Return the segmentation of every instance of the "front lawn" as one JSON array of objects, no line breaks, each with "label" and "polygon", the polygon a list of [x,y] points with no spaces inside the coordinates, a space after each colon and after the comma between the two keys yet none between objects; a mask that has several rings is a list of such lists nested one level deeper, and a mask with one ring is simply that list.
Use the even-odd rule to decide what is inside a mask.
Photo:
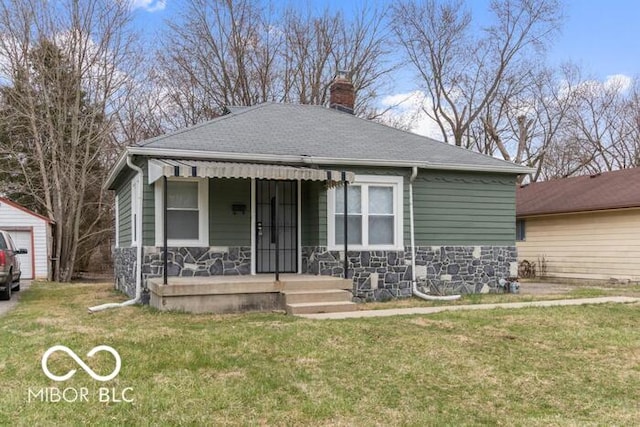
[{"label": "front lawn", "polygon": [[[25,292],[18,307],[0,320],[0,425],[168,425],[226,425],[249,424],[278,425],[446,425],[475,424],[528,425],[640,425],[640,306],[620,304],[560,308],[454,312],[432,315],[315,322],[277,314],[258,314],[217,316],[158,312],[148,308],[130,307],[88,315],[86,307],[123,298],[104,284],[37,284]],[[57,376],[77,368],[77,374],[65,382],[53,382],[42,373],[41,360],[43,353],[56,343],[69,347],[96,372],[107,376],[114,368],[113,357],[103,352],[90,359],[85,354],[98,344],[115,347],[122,359],[122,369],[116,378],[103,384],[91,379],[69,356],[59,352],[51,356],[48,366]],[[89,390],[88,399],[71,402],[42,402],[28,393],[46,388]],[[99,402],[98,388],[109,389],[110,403]],[[133,403],[117,402],[124,390]]]}]

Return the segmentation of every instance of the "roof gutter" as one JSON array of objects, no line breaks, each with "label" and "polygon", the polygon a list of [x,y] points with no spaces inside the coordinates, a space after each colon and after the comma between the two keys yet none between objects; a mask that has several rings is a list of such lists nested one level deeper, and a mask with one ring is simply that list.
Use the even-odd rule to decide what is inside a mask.
[{"label": "roof gutter", "polygon": [[105,188],[110,188],[118,175],[125,165],[127,156],[136,155],[197,159],[262,162],[279,163],[300,163],[314,165],[340,165],[394,167],[402,167],[445,170],[523,174],[535,172],[535,169],[516,165],[499,169],[488,167],[463,164],[444,164],[427,162],[407,161],[395,161],[372,159],[316,157],[303,155],[285,155],[242,153],[219,152],[200,150],[191,150],[152,148],[131,146],[126,148],[112,169],[105,183]]},{"label": "roof gutter", "polygon": [[502,169],[498,170],[492,169],[488,167],[477,166],[461,164],[449,164],[430,163],[422,168],[427,169],[450,170],[457,170],[485,172],[506,173],[525,174],[534,173],[537,169],[524,166],[520,166],[515,164],[513,167],[506,167]]}]

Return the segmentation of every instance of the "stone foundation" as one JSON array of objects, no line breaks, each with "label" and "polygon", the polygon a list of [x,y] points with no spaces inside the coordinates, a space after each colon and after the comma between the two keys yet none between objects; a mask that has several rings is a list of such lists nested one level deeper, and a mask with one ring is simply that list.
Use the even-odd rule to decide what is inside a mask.
[{"label": "stone foundation", "polygon": [[[487,292],[495,292],[499,279],[517,275],[517,254],[515,246],[416,246],[416,278],[422,291],[435,295],[461,294]],[[349,263],[346,278],[353,278],[353,293],[355,301],[383,301],[393,298],[408,297],[412,295],[411,284],[411,247],[406,247],[404,251],[351,251],[347,253]],[[302,247],[302,272],[306,274],[317,274],[344,277],[343,251],[329,251],[324,247]]]},{"label": "stone foundation", "polygon": [[128,247],[126,248],[115,248],[113,253],[115,288],[131,297],[135,297],[136,267],[136,247]]},{"label": "stone foundation", "polygon": [[[168,259],[167,274],[171,277],[185,277],[200,276],[204,277],[222,275],[240,275],[251,274],[251,247],[168,247]],[[131,248],[116,248],[114,252],[114,265],[116,281],[116,287],[130,296],[135,296],[135,279],[136,247]],[[145,284],[147,278],[163,276],[163,251],[161,247],[147,246],[143,248],[142,278]]]},{"label": "stone foundation", "polygon": [[[421,246],[416,248],[416,275],[423,290],[435,295],[482,293],[496,292],[499,279],[517,276],[517,251],[515,246]],[[409,260],[411,256],[410,250],[408,256]]]},{"label": "stone foundation", "polygon": [[[251,247],[168,247],[168,276],[191,277],[195,276],[240,275],[251,274]],[[142,265],[143,278],[154,277],[159,277],[163,275],[163,249],[159,247],[144,247],[144,261]]]},{"label": "stone foundation", "polygon": [[[383,301],[391,299],[411,296],[411,266],[405,262],[405,253],[401,251],[348,251],[349,267],[346,278],[353,278],[353,292],[355,301]],[[302,247],[302,274],[311,274],[330,275],[336,277],[344,277],[343,251],[327,251],[325,247]]]},{"label": "stone foundation", "polygon": [[[515,246],[417,246],[416,251],[416,276],[420,290],[433,295],[440,295],[496,292],[499,279],[517,276],[517,251]],[[411,247],[406,247],[404,251],[351,251],[347,253],[349,265],[346,277],[353,279],[354,301],[380,301],[411,296]],[[182,277],[251,274],[251,251],[249,247],[173,247],[168,249],[168,275]],[[340,277],[345,277],[342,251],[329,251],[324,247],[308,247],[302,247],[302,273]],[[136,248],[115,248],[114,261],[116,288],[133,297],[135,292]],[[143,247],[144,260],[142,269],[144,284],[149,277],[161,277],[163,273],[162,248],[154,247]]]}]

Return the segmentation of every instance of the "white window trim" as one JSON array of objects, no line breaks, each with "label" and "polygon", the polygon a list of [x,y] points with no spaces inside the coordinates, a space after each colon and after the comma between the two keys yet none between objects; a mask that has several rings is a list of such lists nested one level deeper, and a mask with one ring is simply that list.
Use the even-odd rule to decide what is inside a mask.
[{"label": "white window trim", "polygon": [[115,222],[115,248],[119,248],[119,239],[120,235],[119,228],[120,224],[119,205],[119,196],[117,193],[115,196],[114,216]]},{"label": "white window trim", "polygon": [[131,225],[130,229],[131,235],[131,246],[137,246],[138,242],[137,243],[138,232],[137,228],[138,224],[137,218],[139,209],[138,208],[138,196],[139,192],[138,188],[139,182],[137,175],[131,181],[131,190],[130,201],[131,213],[130,217]]},{"label": "white window trim", "polygon": [[[167,246],[176,247],[209,247],[209,182],[208,178],[168,178],[168,181],[198,182],[198,200],[199,222],[199,239],[168,239]],[[155,199],[155,246],[160,247],[164,246],[163,219],[164,212],[163,199],[164,195],[163,180],[156,180],[154,185]]]},{"label": "white window trim", "polygon": [[[348,244],[348,250],[404,250],[403,220],[404,216],[403,195],[403,188],[404,178],[400,176],[368,175],[356,175],[353,185],[392,186],[394,190],[395,234],[394,232],[395,242],[391,245],[374,245],[364,244],[360,245]],[[336,191],[341,192],[343,187],[338,187],[340,188],[327,190],[327,245],[329,250],[339,251],[344,249],[344,244],[336,245],[335,240],[335,195]],[[362,208],[363,222],[363,241],[368,241],[368,221],[365,221],[365,214],[368,219],[368,196],[367,192],[363,192],[363,204]]]}]

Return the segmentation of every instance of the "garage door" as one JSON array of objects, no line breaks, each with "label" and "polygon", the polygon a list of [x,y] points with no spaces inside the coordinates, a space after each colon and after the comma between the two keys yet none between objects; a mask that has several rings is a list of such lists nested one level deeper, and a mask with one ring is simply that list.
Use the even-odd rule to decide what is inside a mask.
[{"label": "garage door", "polygon": [[17,249],[27,249],[28,253],[26,254],[18,255],[21,267],[21,277],[24,279],[33,279],[33,266],[32,262],[33,258],[33,249],[32,244],[31,231],[10,231],[8,232],[15,244]]}]

